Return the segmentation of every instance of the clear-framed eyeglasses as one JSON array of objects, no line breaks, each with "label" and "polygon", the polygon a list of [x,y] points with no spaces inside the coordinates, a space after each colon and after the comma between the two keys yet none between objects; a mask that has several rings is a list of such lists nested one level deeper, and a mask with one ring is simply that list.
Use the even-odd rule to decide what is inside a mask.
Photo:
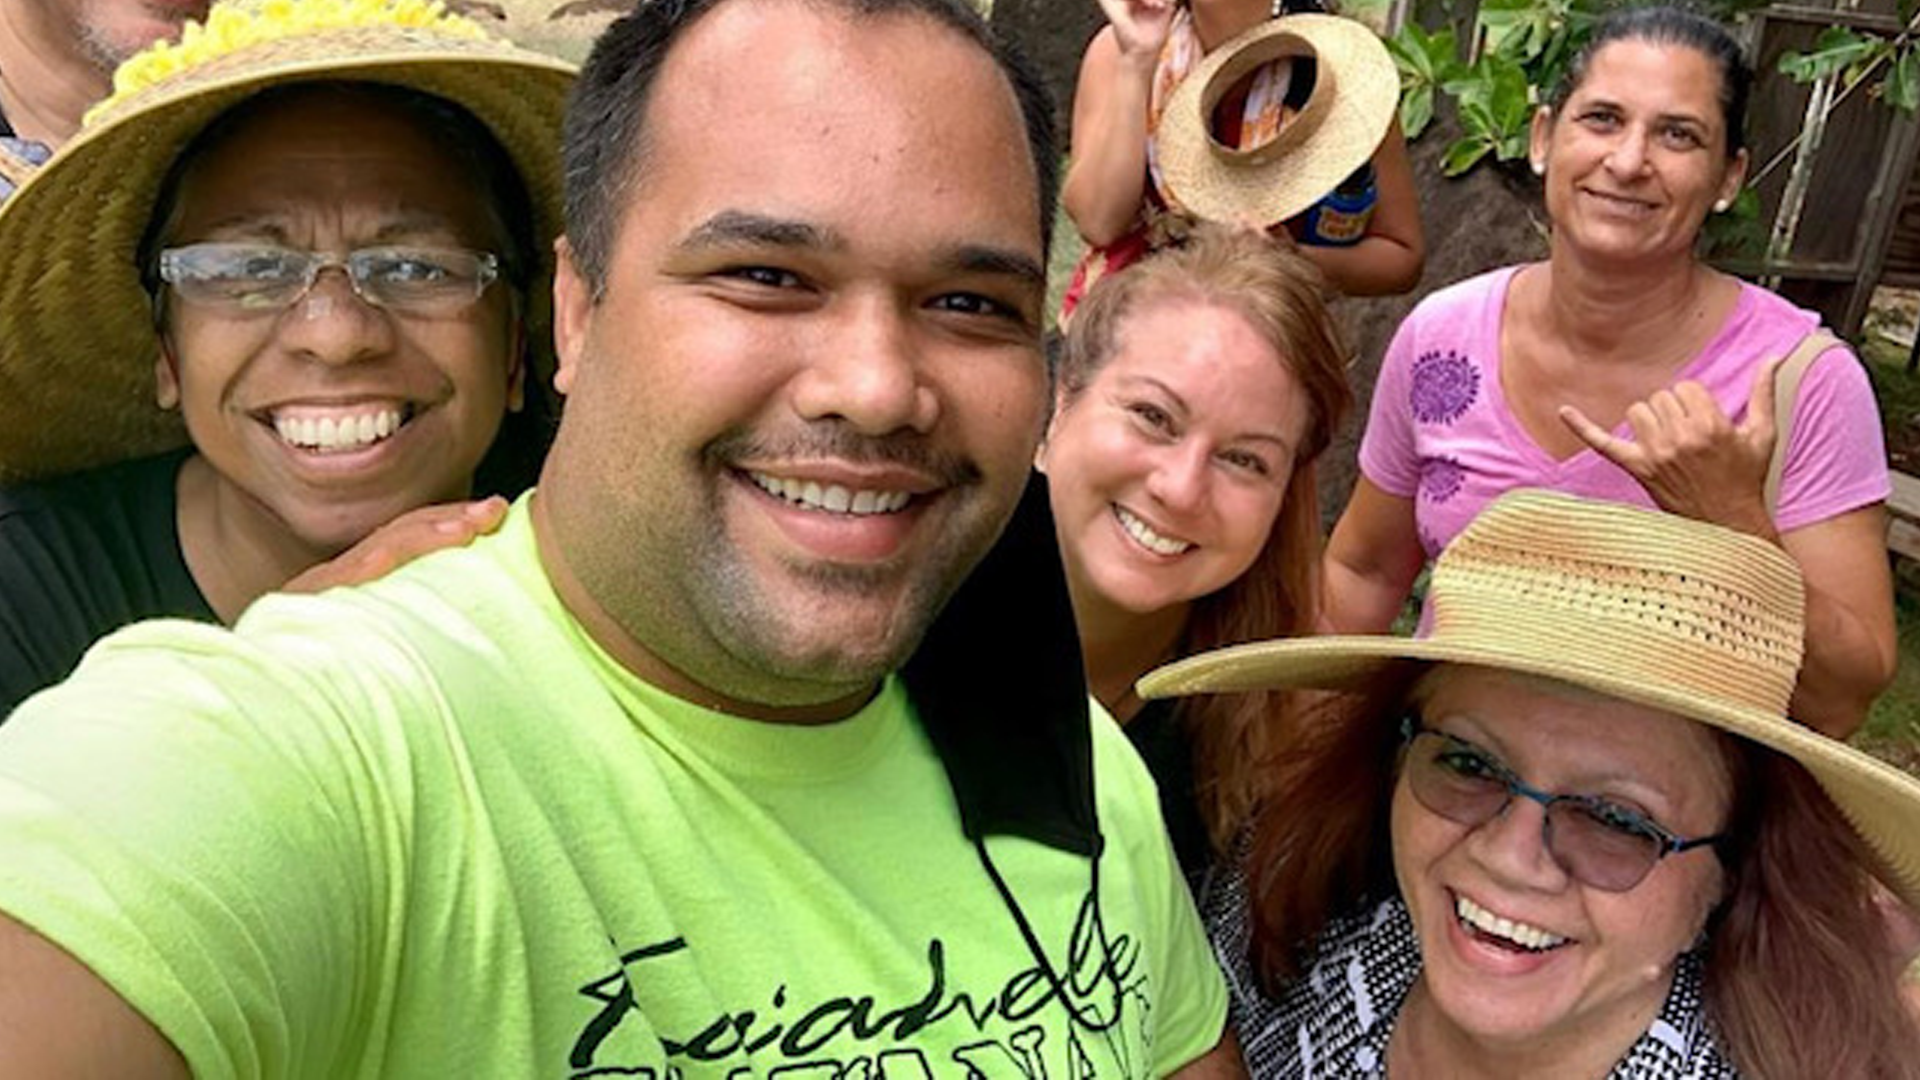
[{"label": "clear-framed eyeglasses", "polygon": [[491,253],[457,248],[386,246],[356,249],[344,254],[313,252],[263,244],[210,242],[163,249],[158,256],[158,276],[184,301],[239,315],[277,314],[306,297],[324,271],[337,267],[345,273],[355,294],[367,304],[401,315],[436,317],[456,314],[475,303],[499,276],[498,257]]}]

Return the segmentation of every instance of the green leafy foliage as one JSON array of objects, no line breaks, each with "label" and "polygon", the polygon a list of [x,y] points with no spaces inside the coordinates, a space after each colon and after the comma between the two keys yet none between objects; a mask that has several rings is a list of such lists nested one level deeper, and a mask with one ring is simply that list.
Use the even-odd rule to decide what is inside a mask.
[{"label": "green leafy foliage", "polygon": [[1456,99],[1463,135],[1446,153],[1443,168],[1447,176],[1459,176],[1490,154],[1495,160],[1511,160],[1526,155],[1531,108],[1530,90],[1525,70],[1513,59],[1493,52],[1483,53],[1477,62],[1442,87]]},{"label": "green leafy foliage", "polygon": [[1920,56],[1916,56],[1916,44],[1911,36],[1914,20],[1912,0],[1903,0],[1900,8],[1909,28],[1894,37],[1835,25],[1822,30],[1808,52],[1784,52],[1778,62],[1778,71],[1802,85],[1837,76],[1845,93],[1878,77],[1870,92],[1892,108],[1911,115],[1920,104]]},{"label": "green leafy foliage", "polygon": [[1903,49],[1895,60],[1883,85],[1883,97],[1887,104],[1904,113],[1911,114],[1920,106],[1920,55],[1909,49]]},{"label": "green leafy foliage", "polygon": [[1807,83],[1839,72],[1854,66],[1873,53],[1876,39],[1864,36],[1849,28],[1835,26],[1824,29],[1817,38],[1812,51],[1804,53],[1786,52],[1780,58],[1777,70],[1798,82]]},{"label": "green leafy foliage", "polygon": [[1400,120],[1407,139],[1417,138],[1431,122],[1436,91],[1459,74],[1462,69],[1457,58],[1457,42],[1451,29],[1430,35],[1411,21],[1400,33],[1385,42],[1399,70],[1402,86]]},{"label": "green leafy foliage", "polygon": [[1476,26],[1485,43],[1476,62],[1469,67],[1457,60],[1457,44],[1451,30],[1430,35],[1411,23],[1387,43],[1400,69],[1402,81],[1401,120],[1409,138],[1416,138],[1430,123],[1439,94],[1454,99],[1463,134],[1443,156],[1443,172],[1458,177],[1484,160],[1511,161],[1526,155],[1532,110],[1562,75],[1591,30],[1600,0],[1481,0]]}]

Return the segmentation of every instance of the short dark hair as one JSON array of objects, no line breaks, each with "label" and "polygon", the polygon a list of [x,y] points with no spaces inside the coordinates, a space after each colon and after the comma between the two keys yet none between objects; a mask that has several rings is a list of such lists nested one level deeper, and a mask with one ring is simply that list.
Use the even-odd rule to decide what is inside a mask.
[{"label": "short dark hair", "polygon": [[1720,77],[1719,100],[1726,137],[1725,153],[1730,158],[1746,147],[1744,120],[1754,74],[1739,43],[1723,25],[1702,15],[1679,7],[1650,6],[1619,10],[1600,19],[1590,37],[1574,57],[1549,100],[1556,116],[1573,91],[1583,84],[1594,56],[1607,45],[1619,41],[1636,41],[1689,48],[1703,55],[1714,65]]},{"label": "short dark hair", "polygon": [[[647,133],[643,124],[657,75],[674,43],[694,22],[727,0],[643,0],[632,12],[612,24],[597,40],[574,87],[565,118],[563,144],[566,231],[576,265],[597,299],[602,291],[624,197],[644,173]],[[1048,250],[1059,185],[1059,163],[1051,97],[1046,85],[1018,48],[997,33],[963,0],[822,0],[855,19],[915,12],[955,30],[989,54],[1007,79],[1019,103],[1037,181],[1039,224],[1043,253]]]}]

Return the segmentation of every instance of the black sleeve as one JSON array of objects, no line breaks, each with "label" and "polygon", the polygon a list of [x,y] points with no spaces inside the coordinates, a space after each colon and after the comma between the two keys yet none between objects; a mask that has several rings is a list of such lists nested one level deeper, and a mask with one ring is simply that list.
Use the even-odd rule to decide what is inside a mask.
[{"label": "black sleeve", "polygon": [[65,678],[97,639],[140,619],[168,616],[214,622],[215,617],[191,576],[180,550],[175,519],[174,484],[185,452],[174,452],[32,486],[0,490],[0,721],[30,694]]},{"label": "black sleeve", "polygon": [[101,624],[88,593],[81,568],[59,542],[62,532],[50,515],[13,504],[0,492],[0,718],[4,718],[27,696],[66,677],[95,638],[118,623]]}]

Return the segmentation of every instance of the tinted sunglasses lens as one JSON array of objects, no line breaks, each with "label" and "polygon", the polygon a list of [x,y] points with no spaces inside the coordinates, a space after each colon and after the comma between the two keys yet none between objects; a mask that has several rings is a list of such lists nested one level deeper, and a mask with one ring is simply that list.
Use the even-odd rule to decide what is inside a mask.
[{"label": "tinted sunglasses lens", "polygon": [[1508,790],[1504,782],[1484,770],[1488,764],[1485,759],[1465,751],[1449,740],[1432,732],[1422,732],[1409,746],[1408,779],[1415,798],[1429,810],[1460,824],[1478,825],[1497,815],[1508,799]]},{"label": "tinted sunglasses lens", "polygon": [[1628,829],[1597,816],[1588,808],[1572,802],[1556,802],[1548,811],[1549,846],[1554,856],[1572,876],[1590,886],[1608,891],[1623,892],[1636,887],[1659,861],[1661,844],[1655,837]]}]

